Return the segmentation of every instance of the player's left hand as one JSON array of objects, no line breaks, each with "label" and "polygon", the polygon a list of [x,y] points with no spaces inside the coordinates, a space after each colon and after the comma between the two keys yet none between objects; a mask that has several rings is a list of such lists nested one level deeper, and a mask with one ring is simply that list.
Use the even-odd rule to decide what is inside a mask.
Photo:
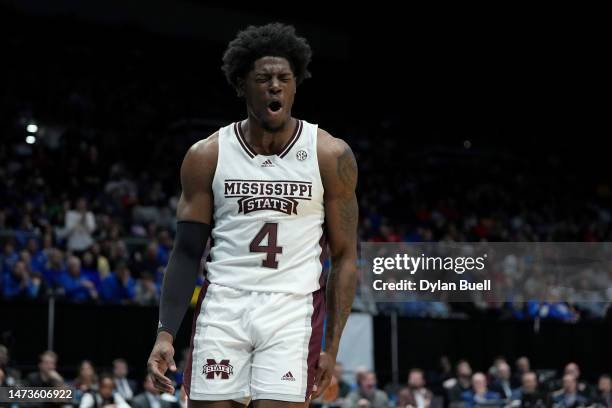
[{"label": "player's left hand", "polygon": [[313,387],[310,398],[311,400],[319,397],[325,390],[330,384],[333,375],[336,362],[333,356],[325,352],[321,352],[318,363],[315,373],[315,379]]}]

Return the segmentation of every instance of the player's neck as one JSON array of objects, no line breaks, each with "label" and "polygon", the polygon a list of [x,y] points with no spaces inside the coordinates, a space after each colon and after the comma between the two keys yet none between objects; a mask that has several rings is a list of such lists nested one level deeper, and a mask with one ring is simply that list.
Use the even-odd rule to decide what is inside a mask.
[{"label": "player's neck", "polygon": [[250,117],[241,123],[243,133],[247,142],[258,154],[271,155],[279,153],[283,148],[294,132],[298,120],[292,117],[286,121],[283,127],[277,130],[272,130],[264,129],[254,118]]}]

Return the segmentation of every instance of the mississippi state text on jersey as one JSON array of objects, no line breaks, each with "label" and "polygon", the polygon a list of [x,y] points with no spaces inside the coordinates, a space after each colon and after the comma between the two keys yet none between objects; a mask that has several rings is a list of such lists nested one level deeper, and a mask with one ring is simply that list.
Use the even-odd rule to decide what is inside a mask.
[{"label": "mississippi state text on jersey", "polygon": [[323,187],[319,171],[317,155],[317,126],[298,119],[293,134],[279,154],[271,155],[258,154],[247,144],[239,122],[220,128],[218,142],[219,149],[217,165],[213,181],[214,209],[213,247],[210,254],[211,259],[207,264],[209,282],[243,290],[307,294],[319,290],[322,270],[321,256],[324,245],[324,220]]}]

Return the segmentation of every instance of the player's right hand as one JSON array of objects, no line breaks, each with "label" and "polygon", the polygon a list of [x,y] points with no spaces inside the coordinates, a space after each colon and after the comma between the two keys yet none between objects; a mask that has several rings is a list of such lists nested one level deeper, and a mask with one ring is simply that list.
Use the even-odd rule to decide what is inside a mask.
[{"label": "player's right hand", "polygon": [[172,343],[172,341],[164,337],[162,332],[158,337],[149,358],[147,363],[148,371],[152,377],[153,383],[155,387],[158,391],[174,394],[175,390],[172,382],[165,374],[167,370],[176,371],[176,365],[173,358],[174,356],[174,349]]}]

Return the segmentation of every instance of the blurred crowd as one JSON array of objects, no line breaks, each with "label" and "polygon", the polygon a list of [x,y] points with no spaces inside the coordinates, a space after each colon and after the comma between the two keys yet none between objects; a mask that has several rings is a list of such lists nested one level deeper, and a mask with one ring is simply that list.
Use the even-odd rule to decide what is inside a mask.
[{"label": "blurred crowd", "polygon": [[[311,406],[317,408],[438,408],[505,407],[562,408],[595,407],[612,408],[612,379],[608,373],[600,373],[592,383],[581,374],[580,367],[574,362],[567,363],[560,374],[553,369],[533,368],[527,356],[518,357],[512,367],[507,359],[501,356],[496,358],[486,371],[475,371],[467,360],[458,360],[454,367],[446,356],[441,356],[439,369],[426,371],[419,368],[411,369],[404,384],[378,385],[376,373],[365,368],[356,368],[352,373],[345,372],[342,362],[337,363],[330,385],[319,399],[311,401]],[[176,394],[158,393],[148,375],[138,381],[130,375],[127,361],[122,358],[115,359],[108,371],[98,370],[90,360],[83,360],[74,372],[59,367],[57,354],[52,351],[45,351],[40,355],[37,369],[23,373],[12,365],[7,347],[0,345],[0,386],[67,387],[74,389],[74,400],[65,406],[88,408],[96,406],[113,405],[117,408],[186,407],[186,397],[182,382],[182,374],[185,364],[187,350],[184,351],[176,373],[168,372],[175,385]]]},{"label": "blurred crowd", "polygon": [[[45,299],[51,294],[66,301],[156,305],[165,266],[172,247],[176,206],[180,192],[179,169],[183,155],[190,144],[240,116],[243,108],[223,79],[216,58],[186,70],[182,60],[196,45],[220,56],[219,45],[193,43],[132,33],[105,31],[83,25],[78,37],[53,25],[48,30],[62,42],[20,29],[20,19],[16,17],[0,17],[7,28],[16,27],[6,41],[11,81],[0,92],[0,130],[3,140],[0,150],[0,297],[4,299]],[[612,192],[609,181],[577,160],[577,153],[558,151],[542,145],[527,150],[495,138],[495,143],[457,142],[454,138],[405,137],[404,117],[351,118],[319,111],[307,95],[300,103],[300,116],[310,121],[320,121],[323,127],[351,143],[359,163],[360,240],[369,242],[494,241],[612,241]],[[505,316],[516,318],[542,317],[567,321],[605,315],[611,301],[603,295],[589,303],[600,305],[592,309],[554,300],[536,305],[524,314],[522,299],[506,308]],[[444,317],[456,315],[457,307],[440,303],[403,305],[398,311],[407,315]],[[317,81],[305,84],[313,94],[332,85],[333,79],[323,76]],[[45,61],[45,75],[37,75],[41,66],[27,62],[32,54]],[[167,65],[159,64],[158,54],[166,55]],[[106,48],[111,39],[123,46]],[[319,61],[319,69],[325,69],[325,61]]]},{"label": "blurred crowd", "polygon": [[[178,171],[181,156],[176,156],[161,177],[153,177],[146,168],[129,166],[123,161],[108,162],[112,149],[101,152],[95,142],[68,143],[62,135],[57,146],[40,143],[28,145],[19,140],[2,146],[0,153],[0,291],[4,299],[45,299],[51,294],[66,301],[153,305],[157,303],[164,271],[172,246],[176,206],[179,194]],[[441,201],[430,203],[437,195],[419,189],[443,180],[451,173],[465,169],[459,162],[445,168],[448,174],[438,176],[426,169],[405,172],[402,187],[391,195],[381,192],[380,174],[395,174],[384,167],[373,169],[368,147],[356,139],[355,150],[363,167],[359,195],[361,208],[360,237],[363,242],[408,242],[509,240],[543,241],[566,240],[604,240],[609,238],[609,211],[599,208],[545,222],[536,216],[539,212],[526,206],[511,214],[512,206],[485,204],[487,195],[512,195],[503,184],[484,193],[437,192]],[[518,298],[504,305],[483,301],[476,305],[481,309],[498,309],[503,317],[523,319],[544,318],[573,322],[583,318],[602,318],[609,310],[612,293],[609,289],[579,305],[556,300],[553,292],[538,301]],[[461,316],[461,310],[444,302],[412,302],[392,306],[380,304],[377,311],[393,309],[404,315],[431,317]],[[397,213],[397,203],[412,203],[413,207]],[[591,216],[581,221],[572,220],[576,214]],[[373,157],[383,152],[383,145],[378,147]],[[584,278],[594,282],[597,275]],[[465,204],[475,199],[474,207]],[[68,166],[57,166],[68,161]]]},{"label": "blurred crowd", "polygon": [[405,385],[388,385],[379,389],[375,372],[363,369],[356,372],[354,383],[345,381],[340,363],[330,386],[317,404],[326,407],[359,408],[384,408],[388,407],[413,408],[448,407],[452,408],[485,407],[609,407],[612,403],[612,382],[609,374],[601,374],[594,385],[582,378],[579,367],[575,362],[568,363],[560,376],[553,370],[535,370],[531,368],[529,359],[523,356],[516,360],[514,371],[504,357],[498,357],[486,372],[474,372],[469,362],[465,360],[457,361],[454,373],[450,361],[443,356],[440,370],[427,372],[419,368],[410,369]]}]

